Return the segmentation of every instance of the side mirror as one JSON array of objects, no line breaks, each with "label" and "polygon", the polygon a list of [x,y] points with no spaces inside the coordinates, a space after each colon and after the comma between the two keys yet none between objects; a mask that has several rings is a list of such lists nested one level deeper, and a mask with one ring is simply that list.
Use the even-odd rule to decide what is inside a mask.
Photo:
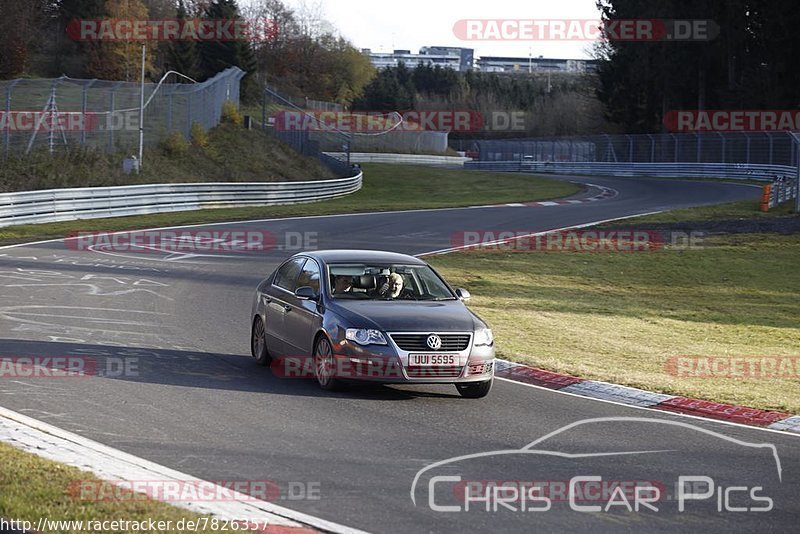
[{"label": "side mirror", "polygon": [[462,288],[456,288],[455,292],[460,301],[467,302],[470,300],[471,296],[470,292],[467,290]]},{"label": "side mirror", "polygon": [[303,300],[317,300],[318,296],[317,292],[312,288],[308,286],[304,286],[296,289],[295,294],[296,297]]}]

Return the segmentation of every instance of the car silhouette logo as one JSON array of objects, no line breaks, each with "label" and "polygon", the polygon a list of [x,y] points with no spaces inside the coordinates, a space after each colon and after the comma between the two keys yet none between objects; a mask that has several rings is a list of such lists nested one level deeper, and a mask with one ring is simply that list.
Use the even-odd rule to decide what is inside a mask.
[{"label": "car silhouette logo", "polygon": [[437,334],[432,334],[427,337],[426,343],[429,348],[433,350],[438,350],[442,344],[441,339]]}]

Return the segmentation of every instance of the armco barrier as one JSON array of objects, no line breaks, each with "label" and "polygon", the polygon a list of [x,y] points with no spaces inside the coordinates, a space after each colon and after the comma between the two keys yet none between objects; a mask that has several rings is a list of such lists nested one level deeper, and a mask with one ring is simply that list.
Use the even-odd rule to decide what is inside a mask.
[{"label": "armco barrier", "polygon": [[[388,163],[416,165],[455,165],[460,166],[472,160],[471,158],[452,156],[422,155],[410,154],[374,153],[358,153],[354,152],[350,154],[350,161],[353,163]],[[327,154],[341,159],[345,157],[344,153],[327,152]]]},{"label": "armco barrier", "polygon": [[472,161],[465,163],[465,168],[498,171],[588,175],[633,176],[674,177],[704,177],[758,180],[771,182],[778,176],[795,176],[796,168],[792,166],[776,165],[720,163],[617,163],[595,162],[544,162],[520,160],[516,161]]},{"label": "armco barrier", "polygon": [[363,173],[359,172],[355,177],[328,180],[295,182],[192,183],[188,184],[163,184],[84,188],[56,189],[28,192],[0,193],[0,227],[30,223],[40,223],[84,219],[135,215],[217,208],[260,205],[264,206],[310,202],[334,198],[358,191],[362,185]]}]

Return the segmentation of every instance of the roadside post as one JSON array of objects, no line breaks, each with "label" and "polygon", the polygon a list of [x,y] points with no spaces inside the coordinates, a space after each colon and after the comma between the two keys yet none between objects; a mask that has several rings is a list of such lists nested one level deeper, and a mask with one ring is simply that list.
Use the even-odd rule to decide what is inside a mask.
[{"label": "roadside post", "polygon": [[795,204],[794,211],[796,213],[800,213],[800,139],[796,132],[789,132],[794,142],[795,154],[796,154],[795,158],[796,168],[795,182],[793,186],[790,190],[789,194],[794,193]]},{"label": "roadside post", "polygon": [[762,195],[760,205],[760,211],[764,212],[768,212],[770,207],[772,191],[773,184],[767,184],[762,187]]}]

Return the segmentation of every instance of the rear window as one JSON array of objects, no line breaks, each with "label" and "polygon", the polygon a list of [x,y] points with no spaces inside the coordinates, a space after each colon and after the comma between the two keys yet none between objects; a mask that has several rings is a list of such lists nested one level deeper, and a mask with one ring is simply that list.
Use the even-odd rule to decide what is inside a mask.
[{"label": "rear window", "polygon": [[283,266],[281,266],[276,274],[273,284],[290,292],[294,292],[298,276],[300,274],[302,265],[307,260],[304,258],[298,258],[287,261]]}]

